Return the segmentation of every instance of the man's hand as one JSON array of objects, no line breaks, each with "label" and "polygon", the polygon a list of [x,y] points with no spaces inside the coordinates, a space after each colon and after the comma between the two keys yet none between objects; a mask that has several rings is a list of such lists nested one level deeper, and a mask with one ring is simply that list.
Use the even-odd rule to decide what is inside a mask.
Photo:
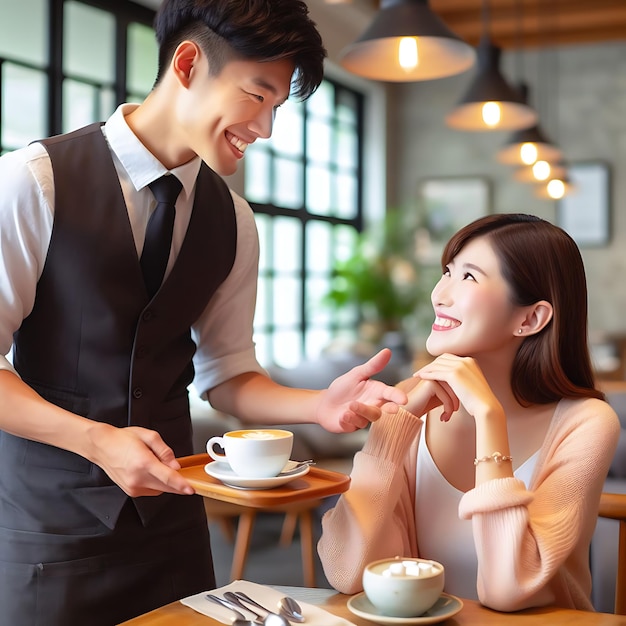
[{"label": "man's hand", "polygon": [[366,426],[380,417],[382,411],[395,412],[399,405],[407,404],[407,394],[402,390],[371,379],[372,376],[384,369],[391,357],[391,350],[383,349],[364,364],[358,366],[334,380],[328,388],[320,393],[316,414],[318,423],[331,432],[351,432]]},{"label": "man's hand", "polygon": [[166,492],[184,495],[191,495],[195,493],[194,489],[177,471],[180,467],[171,448],[167,446],[157,432],[139,427],[116,428],[107,424],[95,423],[92,432],[93,452],[90,456],[90,460],[99,465],[114,482],[128,495],[132,497],[156,495]]}]

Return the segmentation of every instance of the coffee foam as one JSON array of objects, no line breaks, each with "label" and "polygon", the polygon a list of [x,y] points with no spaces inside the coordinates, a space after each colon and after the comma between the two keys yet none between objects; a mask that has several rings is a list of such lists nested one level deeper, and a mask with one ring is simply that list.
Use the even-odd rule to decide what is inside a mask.
[{"label": "coffee foam", "polygon": [[289,432],[277,430],[266,430],[246,430],[234,431],[226,434],[229,437],[257,440],[269,440],[283,438],[289,436]]}]

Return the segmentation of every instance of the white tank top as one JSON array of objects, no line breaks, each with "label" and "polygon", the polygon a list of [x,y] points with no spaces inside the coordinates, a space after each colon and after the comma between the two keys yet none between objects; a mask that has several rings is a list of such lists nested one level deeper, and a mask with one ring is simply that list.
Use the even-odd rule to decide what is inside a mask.
[{"label": "white tank top", "polygon": [[[416,509],[417,541],[420,557],[439,561],[445,568],[445,591],[450,594],[470,599],[477,599],[476,581],[477,577],[477,559],[475,551],[471,520],[463,520],[459,518],[458,509],[463,492],[450,485],[439,471],[430,454],[425,439],[425,425],[421,430],[417,460],[416,483]],[[537,451],[514,472],[515,477],[521,479],[528,489],[539,451]]]}]

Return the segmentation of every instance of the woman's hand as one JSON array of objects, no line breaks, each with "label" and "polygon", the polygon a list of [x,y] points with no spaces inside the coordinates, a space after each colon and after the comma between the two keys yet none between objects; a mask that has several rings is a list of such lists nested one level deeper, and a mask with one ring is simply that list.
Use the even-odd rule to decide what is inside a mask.
[{"label": "woman's hand", "polygon": [[[485,414],[495,406],[499,406],[499,402],[493,393],[476,361],[470,357],[461,357],[447,353],[439,356],[412,375],[424,381],[432,381],[438,383],[451,396],[457,400],[456,411],[461,403],[466,411],[475,418]],[[444,403],[444,412],[441,419],[445,421],[450,419],[451,414]]]},{"label": "woman's hand", "polygon": [[415,377],[411,380],[415,381],[408,390],[405,381],[397,386],[407,389],[408,398],[408,402],[405,408],[414,415],[421,416],[425,414],[429,411],[439,406],[443,407],[440,419],[443,421],[448,421],[453,413],[459,408],[460,404],[458,398],[447,384],[432,380],[425,380]]}]

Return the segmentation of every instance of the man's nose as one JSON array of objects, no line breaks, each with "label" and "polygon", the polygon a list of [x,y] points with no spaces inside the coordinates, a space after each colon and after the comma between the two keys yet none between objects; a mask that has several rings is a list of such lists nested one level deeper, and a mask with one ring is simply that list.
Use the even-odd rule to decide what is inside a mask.
[{"label": "man's nose", "polygon": [[264,110],[259,113],[248,127],[257,135],[257,137],[265,139],[270,137],[272,133],[275,117],[275,112],[273,108],[268,109],[270,110]]}]

